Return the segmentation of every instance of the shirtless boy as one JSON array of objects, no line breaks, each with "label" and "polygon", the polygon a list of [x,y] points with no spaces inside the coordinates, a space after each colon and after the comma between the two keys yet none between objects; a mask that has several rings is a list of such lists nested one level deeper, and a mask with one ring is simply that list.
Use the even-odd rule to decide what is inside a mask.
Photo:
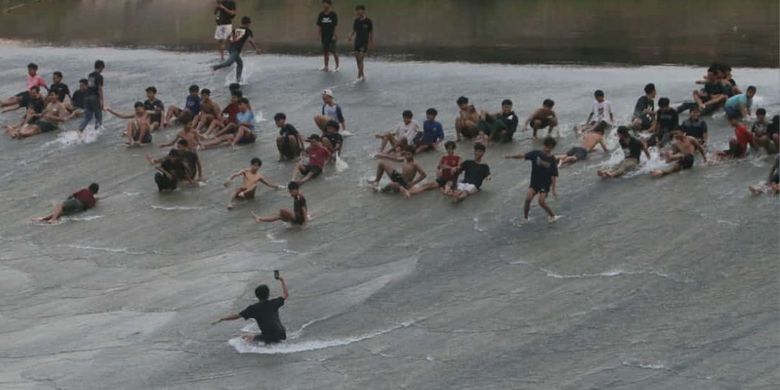
[{"label": "shirtless boy", "polygon": [[554,111],[553,112],[554,101],[550,99],[545,99],[541,108],[534,111],[526,120],[524,124],[523,131],[527,131],[530,123],[533,130],[533,138],[536,139],[538,130],[548,127],[548,137],[558,124],[557,117]]},{"label": "shirtless boy", "polygon": [[224,186],[228,187],[233,179],[240,176],[243,177],[243,181],[240,187],[234,190],[227,205],[227,209],[230,210],[234,209],[233,201],[237,199],[254,199],[256,188],[258,183],[262,183],[270,188],[279,189],[283,189],[284,187],[280,186],[265,178],[259,171],[262,165],[262,161],[258,158],[253,158],[250,163],[250,167],[237,172],[233,174],[224,182]]},{"label": "shirtless boy", "polygon": [[106,111],[121,119],[130,119],[127,124],[126,132],[128,139],[127,145],[130,147],[150,144],[152,142],[150,114],[146,109],[143,103],[139,101],[134,104],[134,113],[119,113],[110,108],[106,108]]},{"label": "shirtless boy", "polygon": [[194,127],[197,132],[201,132],[205,129],[216,119],[220,118],[221,110],[220,105],[210,98],[210,90],[205,88],[200,91],[201,103],[201,109],[199,115],[194,119],[195,125]]},{"label": "shirtless boy", "polygon": [[[415,148],[408,144],[402,151],[403,161],[400,174],[389,162],[382,161],[378,163],[375,179],[369,182],[375,192],[386,192],[391,190],[400,192],[407,198],[411,196],[410,190],[417,184],[423,180],[427,175],[420,165],[414,159]],[[383,175],[387,175],[391,182],[380,190],[378,187],[379,182]]]},{"label": "shirtless boy", "polygon": [[459,108],[459,113],[455,123],[456,135],[456,140],[460,142],[463,138],[472,139],[478,135],[478,125],[481,117],[480,112],[476,109],[474,105],[470,104],[468,98],[464,96],[460,96],[456,102]]},{"label": "shirtless boy", "polygon": [[572,165],[578,161],[587,159],[589,153],[598,145],[600,145],[605,153],[608,153],[609,151],[604,140],[604,129],[609,126],[605,121],[601,121],[594,129],[584,133],[582,137],[582,147],[573,147],[564,155],[559,155],[555,157],[559,160],[559,168],[569,165]]},{"label": "shirtless boy", "polygon": [[59,124],[67,120],[67,110],[64,104],[59,101],[56,91],[50,91],[45,101],[47,104],[41,114],[32,114],[40,119],[33,121],[28,121],[17,129],[7,125],[7,131],[12,138],[19,139],[36,135],[42,133],[49,132],[59,129]]},{"label": "shirtless boy", "polygon": [[694,153],[698,151],[706,162],[707,158],[704,150],[700,143],[693,137],[685,135],[683,131],[678,129],[673,131],[672,151],[663,154],[667,163],[673,163],[670,167],[662,169],[658,169],[651,172],[652,176],[658,177],[683,170],[692,168],[695,160]]}]

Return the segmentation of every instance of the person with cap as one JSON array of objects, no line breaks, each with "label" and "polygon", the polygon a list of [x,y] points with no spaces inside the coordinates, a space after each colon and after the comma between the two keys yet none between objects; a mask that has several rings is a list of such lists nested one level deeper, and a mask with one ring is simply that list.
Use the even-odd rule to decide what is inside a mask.
[{"label": "person with cap", "polygon": [[304,159],[298,163],[293,171],[291,181],[301,185],[321,175],[325,165],[331,156],[331,152],[321,144],[321,136],[313,134],[308,137],[306,141],[311,145],[304,150]]},{"label": "person with cap", "polygon": [[617,130],[620,146],[624,153],[624,160],[618,164],[607,169],[597,171],[598,176],[605,178],[613,178],[618,177],[637,168],[640,162],[643,151],[649,161],[650,155],[647,147],[645,143],[637,138],[630,135],[629,127],[624,126],[620,126]]},{"label": "person with cap", "polygon": [[325,131],[328,121],[333,120],[340,124],[340,130],[346,130],[346,125],[343,113],[341,107],[335,103],[333,92],[329,89],[325,89],[322,93],[322,100],[323,102],[320,114],[314,117],[314,122],[321,131]]}]

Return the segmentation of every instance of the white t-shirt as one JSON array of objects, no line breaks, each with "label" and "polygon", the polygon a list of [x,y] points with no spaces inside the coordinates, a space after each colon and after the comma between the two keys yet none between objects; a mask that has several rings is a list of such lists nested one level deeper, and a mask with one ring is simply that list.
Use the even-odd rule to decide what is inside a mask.
[{"label": "white t-shirt", "polygon": [[610,101],[605,100],[602,102],[595,101],[593,105],[592,112],[593,117],[591,121],[599,122],[604,121],[611,124],[612,110]]},{"label": "white t-shirt", "polygon": [[397,139],[406,138],[408,143],[411,144],[416,136],[420,131],[419,123],[413,119],[408,125],[402,122],[396,127],[395,131],[395,135]]}]

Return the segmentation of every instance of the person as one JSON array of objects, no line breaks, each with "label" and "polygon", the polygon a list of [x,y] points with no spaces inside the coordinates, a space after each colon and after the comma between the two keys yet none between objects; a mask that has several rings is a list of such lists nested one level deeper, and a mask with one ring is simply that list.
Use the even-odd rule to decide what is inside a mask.
[{"label": "person", "polygon": [[195,180],[201,182],[205,181],[203,175],[204,171],[202,167],[201,160],[197,152],[196,148],[191,147],[187,139],[179,139],[175,147],[185,167],[185,179],[191,183]]},{"label": "person", "polygon": [[146,158],[149,163],[156,166],[155,182],[158,188],[158,192],[170,192],[177,189],[179,180],[186,180],[192,183],[192,181],[187,179],[192,175],[187,174],[187,169],[182,161],[179,150],[175,149],[171,149],[166,157],[159,159],[155,159],[147,154]]},{"label": "person", "polygon": [[72,94],[70,101],[66,104],[66,108],[70,113],[69,119],[83,115],[85,107],[85,103],[86,95],[88,87],[88,79],[81,79],[79,82],[79,89]]},{"label": "person", "polygon": [[348,39],[349,42],[355,41],[353,47],[358,73],[357,81],[365,81],[364,63],[365,57],[369,48],[373,46],[373,21],[366,16],[366,8],[363,4],[355,6],[356,18],[353,24],[353,29]]},{"label": "person", "polygon": [[703,80],[697,81],[697,84],[704,84],[701,90],[694,90],[692,94],[694,101],[691,103],[685,103],[677,108],[677,112],[683,112],[693,107],[698,107],[702,114],[711,114],[723,105],[728,98],[731,90],[731,85],[725,80],[723,80],[721,66],[715,62],[708,70]]},{"label": "person", "polygon": [[749,86],[744,94],[735,95],[727,99],[724,106],[727,118],[748,118],[751,114],[751,110],[752,100],[757,91],[756,86]]},{"label": "person", "polygon": [[[13,138],[19,138],[20,132],[23,127],[30,125],[34,125],[41,117],[46,107],[46,102],[42,96],[41,96],[39,87],[33,86],[18,104],[27,108],[26,109],[25,114],[17,126],[6,125],[6,133],[10,134]],[[37,134],[37,132],[33,131],[30,135]],[[34,130],[32,127],[28,130]]]},{"label": "person", "polygon": [[152,142],[151,127],[151,122],[150,115],[145,106],[142,102],[139,101],[134,103],[134,113],[119,113],[107,107],[106,111],[121,119],[130,119],[127,124],[126,132],[128,139],[127,145],[131,147],[134,146],[148,145]]},{"label": "person", "polygon": [[312,133],[306,140],[310,145],[304,151],[306,159],[298,163],[293,171],[291,181],[301,185],[319,176],[322,172],[326,163],[330,159],[331,155],[330,151],[321,144],[321,136]]},{"label": "person", "polygon": [[[399,172],[389,163],[381,160],[377,165],[376,176],[374,180],[369,180],[369,183],[375,192],[386,192],[391,191],[400,192],[408,199],[411,195],[410,190],[423,180],[427,175],[419,163],[414,160],[415,147],[407,144],[402,150],[402,155],[403,161],[401,167],[401,172]],[[379,188],[379,182],[384,175],[387,175],[391,182],[383,188]]]},{"label": "person", "polygon": [[507,127],[503,121],[496,119],[498,117],[484,112],[483,118],[480,120],[478,125],[479,135],[475,142],[484,144],[486,147],[489,143],[491,139],[497,141],[501,139],[502,135],[506,133]]},{"label": "person", "polygon": [[778,153],[778,149],[769,132],[770,123],[766,119],[766,111],[763,107],[756,110],[755,115],[756,119],[751,127],[751,131],[756,143],[759,147],[763,147],[768,154],[774,154]]},{"label": "person", "polygon": [[611,103],[605,99],[605,93],[601,90],[596,90],[594,93],[595,100],[593,104],[592,110],[586,121],[586,125],[579,130],[584,132],[593,129],[602,122],[608,123],[607,130],[614,122],[614,115],[612,109]]},{"label": "person", "polygon": [[64,103],[66,97],[70,98],[71,96],[70,91],[67,85],[62,82],[63,78],[63,74],[59,71],[54,71],[52,77],[52,84],[48,88],[49,92],[54,91],[57,95],[58,98],[61,103]]},{"label": "person", "polygon": [[736,117],[730,117],[729,120],[730,125],[734,128],[735,136],[730,139],[729,144],[729,149],[724,150],[717,153],[717,156],[721,158],[742,158],[746,156],[749,146],[756,148],[755,140],[744,124]]},{"label": "person", "polygon": [[233,201],[237,199],[254,199],[256,190],[258,183],[262,183],[270,188],[279,189],[280,186],[265,178],[259,171],[262,165],[262,161],[256,157],[251,159],[249,168],[243,169],[233,174],[224,182],[224,186],[228,187],[233,179],[237,177],[243,177],[243,181],[240,187],[234,190],[227,205],[227,209],[230,210],[234,209]]},{"label": "person", "polygon": [[150,125],[150,133],[157,130],[162,126],[163,112],[165,111],[163,102],[156,98],[157,90],[155,86],[151,86],[146,88],[145,92],[148,99],[143,102],[144,108],[149,115]]},{"label": "person", "polygon": [[254,143],[256,140],[256,134],[254,133],[255,123],[255,119],[254,114],[249,107],[249,101],[246,97],[239,100],[239,112],[236,116],[238,122],[237,127],[237,131],[233,134],[228,133],[213,139],[203,144],[203,148],[210,148],[224,143],[232,145],[232,147]]},{"label": "person", "polygon": [[556,145],[557,141],[553,138],[549,136],[543,140],[543,150],[536,150],[523,154],[506,156],[505,159],[524,159],[532,162],[532,166],[531,181],[524,204],[524,221],[528,222],[528,217],[531,203],[536,196],[539,196],[538,202],[548,215],[548,221],[551,223],[555,222],[558,218],[546,202],[547,194],[550,193],[557,198],[556,188],[558,175],[558,165],[555,157],[552,152]]},{"label": "person", "polygon": [[225,44],[231,35],[233,28],[232,21],[237,12],[235,0],[216,0],[216,6],[214,12],[216,23],[216,28],[214,38],[218,41],[219,45],[220,60],[224,61]]},{"label": "person", "polygon": [[655,119],[655,105],[654,101],[656,94],[656,89],[654,83],[649,83],[644,88],[645,95],[641,96],[636,102],[632,118],[632,128],[637,131],[649,130],[653,124]]},{"label": "person", "polygon": [[690,109],[689,114],[689,118],[684,121],[680,126],[684,133],[688,136],[694,137],[703,147],[706,146],[708,139],[708,129],[707,124],[704,120],[700,118],[701,113],[699,108],[696,106]]},{"label": "person", "polygon": [[306,199],[300,191],[300,183],[293,181],[289,182],[287,187],[289,193],[293,199],[293,210],[285,209],[281,209],[277,215],[265,216],[259,216],[253,213],[256,223],[265,222],[275,222],[280,220],[284,222],[289,223],[294,226],[304,226],[309,220]]},{"label": "person", "polygon": [[[296,128],[292,125],[286,122],[287,118],[285,113],[278,113],[274,115],[274,123],[279,129],[279,135],[276,139],[277,148],[280,154],[279,162],[285,159],[292,160],[297,159],[304,148],[304,142]],[[336,122],[336,126],[338,129],[338,125]]]},{"label": "person", "polygon": [[486,148],[484,144],[476,143],[474,146],[474,159],[462,162],[457,170],[454,174],[456,181],[458,176],[463,173],[464,177],[462,181],[458,183],[455,188],[445,189],[444,193],[448,197],[455,203],[460,202],[469,196],[475,194],[481,190],[482,182],[491,180],[491,175],[489,166],[482,161]]},{"label": "person", "polygon": [[3,110],[3,112],[14,110],[21,108],[25,108],[27,106],[20,104],[29,98],[29,91],[34,87],[42,87],[48,89],[45,82],[42,77],[37,74],[38,69],[38,65],[34,63],[30,63],[27,67],[28,73],[26,81],[26,90],[0,102],[0,107],[5,108],[7,107],[16,106],[15,108]]},{"label": "person", "polygon": [[51,213],[45,216],[34,218],[34,220],[51,224],[56,222],[63,216],[73,215],[73,214],[82,212],[95,207],[98,199],[94,196],[99,192],[99,185],[96,183],[92,183],[87,187],[75,192],[67,198],[64,202],[57,205]]},{"label": "person", "polygon": [[780,194],[780,154],[775,158],[775,162],[770,170],[769,176],[767,181],[757,186],[749,186],[748,188],[750,192],[754,195],[759,195],[767,191],[772,193],[776,195]]},{"label": "person", "polygon": [[[437,168],[437,176],[435,181],[414,187],[410,191],[410,195],[415,195],[427,191],[433,190],[438,188],[444,192],[448,187],[453,187],[457,178],[455,174],[460,166],[460,156],[455,155],[456,143],[452,141],[446,141],[445,146],[446,154],[440,158]],[[458,189],[456,185],[454,189]]]},{"label": "person", "polygon": [[102,73],[105,68],[105,63],[101,60],[96,60],[94,66],[94,71],[87,76],[87,90],[85,94],[84,105],[85,105],[82,122],[79,126],[79,132],[83,132],[89,123],[94,119],[95,121],[95,130],[102,126],[102,113],[104,105],[104,80]]},{"label": "person", "polygon": [[477,136],[479,131],[478,128],[478,124],[482,115],[475,107],[474,105],[470,104],[469,100],[466,96],[461,96],[455,101],[459,109],[459,113],[455,123],[456,135],[456,141],[460,141],[464,138],[471,139]]},{"label": "person", "polygon": [[658,109],[656,112],[656,118],[649,131],[653,134],[648,143],[651,146],[664,147],[671,139],[671,132],[680,128],[679,121],[679,115],[676,109],[670,107],[670,99],[663,97],[658,100]]},{"label": "person", "polygon": [[419,123],[413,119],[413,113],[409,110],[404,110],[402,113],[402,122],[397,125],[394,129],[385,133],[375,135],[375,138],[381,140],[379,154],[383,154],[388,145],[391,147],[389,152],[399,151],[409,145],[413,145],[413,142],[420,130]]},{"label": "person", "polygon": [[658,177],[683,170],[692,168],[695,161],[694,154],[697,150],[701,155],[705,163],[707,159],[704,149],[694,137],[688,136],[680,129],[672,131],[673,137],[672,151],[665,151],[664,156],[667,163],[674,163],[670,166],[663,169],[658,169],[651,172],[651,176]]},{"label": "person", "polygon": [[553,111],[554,101],[550,99],[544,99],[542,107],[534,111],[526,120],[524,124],[523,131],[527,131],[530,123],[533,130],[533,138],[537,139],[537,131],[544,128],[548,127],[548,136],[551,136],[553,130],[558,124],[557,118],[555,112]]},{"label": "person", "polygon": [[210,97],[211,90],[205,88],[200,91],[201,103],[201,108],[199,114],[194,119],[194,127],[197,132],[202,132],[206,126],[210,125],[212,121],[213,121],[219,117],[221,113],[221,109],[218,103],[217,103],[212,99]]},{"label": "person", "polygon": [[641,154],[644,153],[648,160],[651,158],[646,144],[642,141],[630,135],[629,128],[625,126],[620,126],[617,130],[620,145],[624,153],[624,159],[618,164],[609,168],[597,171],[598,176],[605,178],[612,178],[619,177],[637,168],[640,162]]},{"label": "person", "polygon": [[496,135],[497,141],[504,143],[512,142],[513,136],[517,129],[519,123],[519,119],[513,110],[513,102],[509,99],[504,99],[501,104],[501,112],[496,115],[497,119],[503,122],[505,126],[504,130],[499,131]]},{"label": "person", "polygon": [[227,60],[217,65],[211,67],[212,71],[215,72],[220,69],[236,64],[236,83],[242,82],[243,65],[243,61],[241,57],[241,53],[244,45],[247,41],[255,50],[256,54],[261,54],[260,50],[256,45],[253,38],[253,32],[249,27],[251,24],[251,19],[245,15],[241,20],[241,26],[233,31],[230,36],[229,56]]},{"label": "person", "polygon": [[176,135],[173,140],[169,142],[160,144],[159,147],[164,148],[172,146],[180,140],[185,140],[189,149],[193,151],[197,151],[198,147],[204,144],[201,137],[199,133],[194,130],[192,122],[188,122]]},{"label": "person", "polygon": [[336,156],[340,156],[342,149],[344,141],[342,135],[338,133],[339,125],[336,121],[329,121],[326,125],[326,131],[322,134],[321,139],[323,146],[327,148],[331,154],[332,158],[335,158]]},{"label": "person", "polygon": [[205,134],[205,138],[215,138],[230,133],[235,133],[238,128],[238,122],[237,115],[240,113],[239,102],[243,95],[240,91],[231,93],[230,103],[223,109],[220,116],[211,122]]},{"label": "person", "polygon": [[322,97],[323,103],[320,115],[314,116],[314,122],[321,131],[324,131],[328,121],[335,120],[341,125],[341,130],[347,130],[343,113],[341,107],[335,103],[333,92],[329,89],[325,89],[322,93]]},{"label": "person", "polygon": [[54,131],[58,129],[60,124],[67,120],[67,110],[62,102],[59,101],[57,92],[54,90],[50,90],[45,101],[46,105],[44,109],[40,114],[36,113],[31,114],[36,120],[29,120],[17,129],[8,125],[8,131],[13,139],[20,139],[43,133]]},{"label": "person", "polygon": [[259,285],[255,290],[255,294],[259,302],[249,306],[239,313],[226,316],[212,323],[212,325],[225,321],[231,321],[243,318],[245,320],[254,319],[262,333],[256,335],[243,337],[245,341],[262,342],[267,345],[278,343],[287,339],[286,331],[280,321],[278,311],[285,303],[289,296],[288,288],[283,277],[277,276],[282,288],[282,295],[274,299],[268,299],[270,293],[267,285]]},{"label": "person", "polygon": [[609,124],[605,121],[601,121],[593,130],[585,132],[582,137],[581,146],[572,147],[566,154],[556,156],[559,162],[559,168],[569,165],[572,165],[578,161],[586,160],[590,152],[598,145],[600,145],[605,153],[610,152],[604,140],[604,135],[605,129]]},{"label": "person", "polygon": [[767,127],[767,135],[775,144],[776,149],[780,150],[780,115],[775,115]]},{"label": "person", "polygon": [[426,109],[426,119],[423,123],[423,132],[417,134],[414,143],[416,147],[416,154],[426,151],[435,150],[444,139],[444,133],[443,128],[440,122],[436,121],[436,117],[438,113],[436,109],[432,108]]},{"label": "person", "polygon": [[188,88],[189,94],[186,99],[184,108],[180,108],[174,105],[169,107],[162,125],[167,128],[174,117],[182,124],[186,124],[190,122],[200,113],[201,107],[201,100],[199,93],[200,89],[198,85],[193,84]]},{"label": "person", "polygon": [[323,50],[324,62],[324,67],[320,70],[329,71],[329,57],[332,52],[335,62],[335,71],[339,71],[339,57],[336,49],[337,35],[336,30],[338,23],[338,17],[336,13],[332,11],[332,0],[322,0],[323,11],[318,14],[316,23]]}]

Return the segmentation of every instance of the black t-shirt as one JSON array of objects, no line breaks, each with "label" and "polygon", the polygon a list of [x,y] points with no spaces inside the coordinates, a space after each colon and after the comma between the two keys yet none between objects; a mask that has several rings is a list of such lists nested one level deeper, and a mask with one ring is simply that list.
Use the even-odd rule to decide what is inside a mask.
[{"label": "black t-shirt", "polygon": [[69,89],[67,85],[63,83],[60,83],[56,84],[51,84],[49,87],[49,91],[52,91],[56,93],[60,102],[63,102],[66,96],[70,95],[70,93]]},{"label": "black t-shirt", "polygon": [[552,182],[552,177],[558,177],[558,170],[557,161],[553,155],[548,155],[539,150],[535,150],[525,154],[525,159],[532,162],[531,186],[537,188],[546,188],[550,186]]},{"label": "black t-shirt", "polygon": [[474,185],[479,189],[481,186],[485,178],[487,178],[490,174],[490,170],[488,165],[483,163],[478,163],[473,160],[467,160],[460,164],[460,170],[464,173],[464,177],[463,182]]},{"label": "black t-shirt", "polygon": [[334,35],[336,27],[338,23],[338,18],[336,13],[331,11],[330,13],[326,14],[322,11],[318,16],[316,25],[321,28],[321,35],[323,40],[331,40]]},{"label": "black t-shirt", "polygon": [[93,72],[88,75],[87,81],[88,79],[87,86],[88,86],[86,94],[87,97],[99,97],[99,90],[103,85],[104,81],[103,76],[97,72]]},{"label": "black t-shirt", "polygon": [[165,158],[161,163],[161,168],[167,172],[172,175],[174,180],[182,180],[187,179],[186,168],[181,160],[175,161],[170,158]]},{"label": "black t-shirt", "polygon": [[284,305],[284,299],[280,297],[274,299],[262,301],[249,306],[238,314],[245,320],[252,318],[256,321],[262,333],[264,341],[278,341],[286,339],[286,331],[279,318],[278,309]]},{"label": "black t-shirt", "polygon": [[632,158],[638,161],[640,160],[641,154],[643,149],[643,145],[641,141],[634,137],[630,137],[628,141],[620,141],[620,144],[623,150],[625,158]]},{"label": "black t-shirt", "polygon": [[726,89],[723,84],[719,82],[715,83],[711,83],[707,82],[709,83],[705,83],[703,90],[709,96],[724,94],[726,93]]},{"label": "black t-shirt", "polygon": [[656,114],[660,130],[663,132],[667,132],[675,130],[679,128],[679,118],[678,114],[676,110],[672,108],[666,109],[659,109]]},{"label": "black t-shirt", "polygon": [[160,100],[155,98],[154,101],[147,99],[144,103],[144,107],[146,111],[150,112],[152,118],[157,118],[161,117],[162,113],[164,110],[164,104]]},{"label": "black t-shirt", "polygon": [[305,197],[299,193],[294,199],[294,212],[296,220],[301,222],[305,220],[305,215],[304,210],[307,206]]},{"label": "black t-shirt", "polygon": [[702,139],[704,135],[708,132],[707,123],[700,119],[695,122],[690,119],[686,119],[682,124],[681,127],[687,136],[691,136],[698,139]]},{"label": "black t-shirt", "polygon": [[279,131],[280,136],[288,137],[289,136],[296,136],[299,134],[296,128],[290,124],[285,124]]},{"label": "black t-shirt", "polygon": [[246,27],[240,27],[233,30],[233,37],[230,44],[230,50],[234,50],[240,52],[248,39],[253,36],[252,30]]},{"label": "black t-shirt", "polygon": [[[231,15],[220,8],[215,8],[216,25],[227,25],[232,24],[232,21],[235,15]],[[225,8],[235,11],[236,9],[236,5],[234,0],[222,0],[221,3]]]},{"label": "black t-shirt", "polygon": [[507,114],[502,112],[498,119],[504,122],[506,126],[508,132],[513,134],[517,129],[519,120],[516,114],[513,111]]},{"label": "black t-shirt", "polygon": [[369,34],[373,31],[373,25],[372,20],[366,17],[365,19],[356,18],[353,25],[353,30],[355,33],[355,43],[365,44],[368,43],[369,38]]},{"label": "black t-shirt", "polygon": [[780,115],[775,115],[770,123],[767,127],[767,133],[769,134],[773,134],[780,133]]},{"label": "black t-shirt", "polygon": [[28,92],[22,96],[22,100],[19,102],[19,106],[24,108],[33,109],[37,113],[41,113],[45,107],[44,99],[40,98],[32,98]]},{"label": "black t-shirt", "polygon": [[332,133],[328,132],[323,135],[323,138],[325,138],[329,140],[332,146],[337,147],[338,144],[343,144],[343,136],[338,133]]},{"label": "black t-shirt", "polygon": [[71,98],[71,102],[73,106],[73,107],[77,108],[84,109],[85,107],[84,101],[86,93],[80,90],[76,90],[73,94]]},{"label": "black t-shirt", "polygon": [[646,96],[641,96],[637,101],[635,106],[634,117],[641,117],[647,115],[643,112],[649,108],[652,112],[655,108],[654,101]]}]

